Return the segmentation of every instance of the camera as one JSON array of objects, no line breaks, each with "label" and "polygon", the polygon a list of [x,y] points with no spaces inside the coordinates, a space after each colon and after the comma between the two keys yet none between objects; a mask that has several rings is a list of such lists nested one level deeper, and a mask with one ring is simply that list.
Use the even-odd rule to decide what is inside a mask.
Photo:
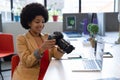
[{"label": "camera", "polygon": [[63,34],[60,32],[54,32],[53,34],[48,36],[48,40],[55,39],[56,39],[56,45],[58,45],[62,50],[68,54],[71,52],[72,52],[72,50],[76,49],[69,43],[63,39]]}]

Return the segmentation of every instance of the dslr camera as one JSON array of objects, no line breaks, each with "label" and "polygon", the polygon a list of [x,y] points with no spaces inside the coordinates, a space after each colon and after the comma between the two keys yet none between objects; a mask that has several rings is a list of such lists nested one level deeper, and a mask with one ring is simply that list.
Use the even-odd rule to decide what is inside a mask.
[{"label": "dslr camera", "polygon": [[48,40],[55,39],[56,39],[56,45],[58,45],[62,50],[68,54],[72,52],[72,50],[76,49],[69,43],[63,39],[63,36],[61,32],[54,32],[53,34],[48,36]]}]

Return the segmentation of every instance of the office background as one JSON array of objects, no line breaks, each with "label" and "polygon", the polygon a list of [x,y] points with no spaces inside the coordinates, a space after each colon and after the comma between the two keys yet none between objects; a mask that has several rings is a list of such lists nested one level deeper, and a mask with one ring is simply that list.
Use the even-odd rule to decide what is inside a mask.
[{"label": "office background", "polygon": [[[2,27],[0,27],[1,30],[3,33],[12,33],[14,35],[14,44],[16,42],[16,37],[18,34],[21,34],[27,31],[22,28],[20,23],[19,23],[19,21],[17,22],[13,20],[13,21],[9,21],[12,20],[11,18],[11,16],[5,16],[5,14],[8,14],[12,12],[9,10],[9,11],[7,11],[8,13],[5,12],[6,12],[1,10],[1,23],[3,23],[1,24]],[[69,13],[71,11],[71,13],[86,12],[84,11],[85,10],[85,8],[83,9],[83,8],[81,8],[83,6],[89,3],[89,2],[86,2],[90,0],[76,0],[76,2],[75,3],[78,3],[78,5],[77,6],[72,6],[71,8],[69,3],[69,5],[65,5],[65,4],[67,4],[68,1],[70,3],[68,0],[64,0],[64,7],[67,8],[63,10],[64,13]],[[57,22],[54,22],[52,20],[48,22],[45,25],[46,27],[44,28],[43,32],[45,32],[45,33],[51,33],[57,30],[57,31],[61,31],[62,32],[63,31],[63,22],[62,21],[63,19],[61,19],[61,21],[58,20]],[[117,5],[120,4],[120,0],[108,0],[106,2],[103,3],[108,3],[112,5],[112,8],[110,7],[111,8],[110,10],[108,9],[108,11],[106,10],[106,12],[117,12],[120,11],[120,5]],[[25,5],[24,3],[30,3],[30,2],[34,2],[35,0],[33,1],[32,0],[26,0],[24,1],[24,0],[5,0],[4,4],[10,4],[10,1],[13,2],[12,7],[14,7],[16,3],[17,6],[18,2],[20,2],[20,4],[24,4],[23,6]],[[47,5],[46,2],[47,2],[47,0],[36,0],[37,1],[39,2],[46,6]],[[119,27],[110,27],[108,29],[111,29],[109,31],[111,30],[111,31],[114,30],[114,31],[118,31],[119,30]],[[91,2],[90,3],[91,3],[95,1],[96,2],[96,0],[91,0]],[[65,10],[68,9],[69,11],[64,12]],[[10,7],[10,5],[7,5],[6,7]],[[15,47],[15,52],[16,52],[16,46],[14,46]],[[91,12],[95,12],[95,11],[91,10]],[[71,3],[72,3],[72,1],[74,1],[74,0],[71,0]],[[102,1],[102,0],[98,0],[98,1]],[[68,9],[68,7],[70,7],[70,9]],[[84,5],[82,5],[82,2]],[[85,4],[85,2],[87,3]],[[75,12],[74,10],[76,10]],[[103,12],[103,10],[101,10]],[[88,11],[90,13],[90,11]],[[8,20],[6,18],[8,18]],[[81,4],[81,7],[80,4]],[[89,4],[90,7],[90,4]],[[4,8],[5,8],[5,5]],[[5,13],[5,14],[2,13]],[[102,2],[101,3],[102,4]],[[63,15],[63,13],[62,14]],[[2,1],[3,2],[3,1]],[[110,1],[110,2],[109,2]],[[2,3],[1,3],[2,4]],[[92,4],[91,4],[92,5]],[[108,5],[109,6],[109,5]],[[76,7],[77,7],[77,8]],[[87,8],[87,7],[86,7]],[[108,8],[108,7],[107,7]],[[2,9],[2,8],[1,8]],[[10,8],[9,8],[10,9]],[[87,10],[87,9],[86,9]],[[73,11],[73,12],[72,11]],[[61,15],[61,14],[60,14]],[[3,16],[4,16],[4,17]],[[116,30],[117,29],[117,30]]]},{"label": "office background", "polygon": [[[62,32],[63,30],[62,14],[65,13],[75,13],[82,12],[86,13],[88,12],[92,13],[90,12],[96,12],[93,10],[100,11],[104,12],[105,9],[105,12],[117,12],[120,11],[120,5],[117,4],[120,4],[120,0],[63,0],[65,1],[64,4],[64,8],[65,8],[61,13],[60,11],[59,16],[61,16],[57,22],[52,22],[54,21],[50,18],[49,22],[44,25],[46,26],[43,31],[43,32],[48,33],[52,33],[57,30],[58,31]],[[13,9],[17,4],[23,4],[24,7],[25,4],[23,3],[28,3],[32,2],[37,1],[41,3],[46,6],[47,4],[47,0],[0,0],[1,3],[0,4],[1,8],[0,6],[0,11],[2,15],[0,15],[1,16],[0,23],[0,32],[7,33],[12,33],[14,37],[14,43],[16,43],[16,37],[18,34],[22,34],[27,31],[22,28],[20,23],[18,22],[20,21],[16,22],[14,18],[15,14],[13,16],[13,11],[12,11]],[[100,4],[107,3],[108,3],[112,6],[110,8],[110,6],[105,4],[106,6],[107,7],[102,10],[101,9],[99,10],[97,6],[97,9],[95,9],[95,6],[99,4],[94,3],[94,1],[98,3],[100,3],[99,1],[104,1]],[[112,33],[112,29],[117,29],[115,28],[119,29],[119,27],[109,27],[107,28],[111,30]],[[16,44],[14,44],[15,52],[16,53],[17,53],[16,48]],[[8,76],[10,77],[9,73],[7,73]],[[119,60],[119,56],[118,58],[114,58]],[[78,4],[73,4],[73,3],[77,3]],[[6,80],[12,79],[10,78]],[[19,7],[21,5],[17,6]],[[106,10],[107,8],[108,10],[108,11]],[[49,14],[52,15],[52,14],[53,13]],[[3,76],[6,76],[6,73],[5,75]],[[57,0],[53,0],[56,1],[57,1]],[[6,68],[6,63],[5,66]],[[68,4],[69,2],[69,6]],[[98,6],[100,7],[100,5]],[[59,0],[60,1],[62,0]],[[102,6],[104,5],[101,5]],[[118,30],[117,31],[118,33]],[[10,66],[10,63],[9,64]]]}]

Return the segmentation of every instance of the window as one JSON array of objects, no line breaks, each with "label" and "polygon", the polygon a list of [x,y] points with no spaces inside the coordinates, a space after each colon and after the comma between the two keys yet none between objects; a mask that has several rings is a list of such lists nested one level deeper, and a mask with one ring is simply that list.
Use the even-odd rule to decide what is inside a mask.
[{"label": "window", "polygon": [[14,21],[19,21],[20,19],[20,17],[19,16],[21,11],[24,6],[30,3],[34,2],[38,2],[42,4],[44,4],[44,0],[13,0],[13,7],[12,11],[14,15]]},{"label": "window", "polygon": [[81,0],[81,11],[82,13],[93,12],[114,12],[114,0]]},{"label": "window", "polygon": [[[82,13],[93,12],[114,12],[115,9],[117,9],[113,7],[119,7],[114,5],[116,3],[114,2],[119,0],[52,0],[53,1],[49,0],[0,0],[1,2],[0,4],[1,8],[0,6],[0,11],[2,15],[2,19],[3,23],[5,21],[11,21],[11,8],[10,1],[13,1],[13,8],[20,6],[22,10],[22,6],[23,8],[26,4],[34,2],[38,2],[44,5],[45,4],[47,4],[47,9],[48,9],[49,13],[49,21],[53,21],[51,16],[52,16],[53,13],[52,12],[53,10],[50,11],[49,8],[51,7],[48,5],[49,3],[53,4],[51,3],[58,1],[59,3],[59,7],[61,7],[61,9],[59,9],[57,13],[58,13],[59,17],[58,18],[59,20],[57,21],[62,21],[62,14],[65,13],[79,13],[79,9],[80,9]],[[80,7],[81,4],[81,9]],[[45,3],[46,2],[48,3]]]},{"label": "window", "polygon": [[[13,7],[17,7],[15,6],[21,5],[22,7],[26,5],[27,4],[34,2],[38,2],[44,5],[44,0],[13,0]],[[19,5],[17,5],[17,4],[18,4]]]},{"label": "window", "polygon": [[20,1],[21,4],[22,2],[22,6],[33,2],[36,2],[40,3],[44,5],[44,0],[18,0],[16,1]]},{"label": "window", "polygon": [[[34,2],[38,2],[44,5],[44,0],[12,0],[13,1],[12,5],[13,3],[13,8],[11,11],[11,1],[10,3],[11,0],[0,0],[0,10],[2,17],[2,22],[7,22],[11,21],[12,16],[11,18],[11,12],[15,13],[14,14],[14,15],[19,14],[23,6],[24,6],[29,3]],[[6,4],[7,4],[7,5],[6,6]]]},{"label": "window", "polygon": [[[0,0],[0,10],[2,17],[2,22],[9,21],[11,21],[11,13],[10,4],[10,0]],[[7,4],[7,5],[6,6],[6,4]]]},{"label": "window", "polygon": [[[47,0],[47,8],[49,12],[49,21],[53,21],[52,16],[54,13],[58,15],[59,15],[58,20],[58,21],[62,21],[62,14],[65,13],[79,13],[79,0]],[[50,8],[52,7],[55,6],[54,8],[56,8],[54,9],[58,8],[57,11],[58,12],[53,11],[55,10]],[[73,3],[74,3],[74,4],[73,5]]]},{"label": "window", "polygon": [[64,0],[64,8],[62,9],[62,13],[79,13],[79,0]]}]

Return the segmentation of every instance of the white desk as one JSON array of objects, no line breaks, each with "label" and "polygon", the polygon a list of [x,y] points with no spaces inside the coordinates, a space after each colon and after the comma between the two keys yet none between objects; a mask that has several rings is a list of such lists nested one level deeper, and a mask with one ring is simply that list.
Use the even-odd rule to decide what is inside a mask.
[{"label": "white desk", "polygon": [[105,59],[107,60],[104,60],[103,66],[103,70],[100,72],[72,72],[70,64],[70,60],[52,60],[52,62],[50,64],[46,74],[44,78],[44,80],[91,80],[103,78],[119,77],[120,77],[120,73],[119,68],[120,70],[120,65],[119,65],[114,61],[109,59]]},{"label": "white desk", "polygon": [[[105,51],[109,50],[113,55],[113,58],[104,58],[103,61],[104,59],[103,64],[103,68],[101,72],[72,72],[71,65],[75,65],[70,63],[72,62],[71,61],[73,60],[57,60],[53,59],[50,63],[50,64],[45,75],[44,80],[92,80],[104,78],[110,78],[115,77],[120,78],[120,70],[119,72],[120,66],[120,53],[119,51],[120,45],[112,46],[111,48],[111,45],[108,45],[104,48],[106,49]],[[112,38],[110,39],[110,38],[108,39],[114,41],[113,40]],[[106,37],[105,39],[108,41]]]}]

